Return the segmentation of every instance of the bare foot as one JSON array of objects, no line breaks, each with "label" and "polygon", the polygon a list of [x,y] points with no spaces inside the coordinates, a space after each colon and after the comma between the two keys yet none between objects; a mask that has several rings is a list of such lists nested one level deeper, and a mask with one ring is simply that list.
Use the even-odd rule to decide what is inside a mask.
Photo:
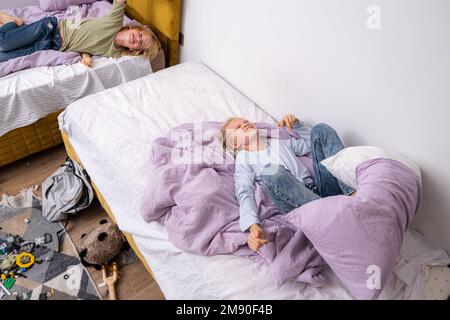
[{"label": "bare foot", "polygon": [[21,18],[16,17],[14,20],[19,27],[23,26],[25,23]]},{"label": "bare foot", "polygon": [[1,24],[5,24],[11,22],[15,22],[19,27],[23,25],[24,23],[25,22],[21,19],[20,18],[8,15],[5,13],[1,11],[0,12],[0,22]]}]

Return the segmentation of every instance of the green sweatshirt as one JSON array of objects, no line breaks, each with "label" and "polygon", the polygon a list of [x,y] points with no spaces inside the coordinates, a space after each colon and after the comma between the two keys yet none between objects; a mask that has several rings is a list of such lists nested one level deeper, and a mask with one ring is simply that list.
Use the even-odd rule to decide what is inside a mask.
[{"label": "green sweatshirt", "polygon": [[117,32],[120,31],[123,26],[123,21],[125,6],[114,0],[112,8],[108,15],[101,17],[92,19],[84,20],[78,25],[69,20],[61,20],[64,42],[60,50],[61,52],[70,51],[82,53],[88,53],[92,55],[110,57],[121,57],[121,48],[116,48],[115,45],[114,38]]}]

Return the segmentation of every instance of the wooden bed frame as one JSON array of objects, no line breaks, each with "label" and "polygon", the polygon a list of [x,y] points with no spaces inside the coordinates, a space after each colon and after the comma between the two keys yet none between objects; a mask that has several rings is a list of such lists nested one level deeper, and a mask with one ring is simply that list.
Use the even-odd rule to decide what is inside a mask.
[{"label": "wooden bed frame", "polygon": [[[181,14],[181,0],[127,0],[126,15],[129,17],[149,26],[160,39],[164,52],[166,62],[165,66],[172,66],[178,63],[179,59],[179,37]],[[58,128],[57,116],[65,109],[61,107],[61,110],[53,113],[42,119],[30,125],[11,131],[0,137],[0,167],[11,163],[35,153],[42,151],[60,144],[63,142],[61,135]]]},{"label": "wooden bed frame", "polygon": [[[132,248],[156,282],[156,279],[153,272],[149,266],[141,252],[139,250],[131,234],[123,232],[128,242]],[[83,166],[81,161],[75,150],[72,145],[68,136],[66,132],[61,132],[63,143],[64,141],[65,148],[68,155],[72,160],[77,161],[80,166]],[[116,223],[116,219],[113,213],[105,199],[96,185],[94,181],[90,181],[94,190],[95,194],[99,201],[102,206],[107,213],[110,218]]]}]

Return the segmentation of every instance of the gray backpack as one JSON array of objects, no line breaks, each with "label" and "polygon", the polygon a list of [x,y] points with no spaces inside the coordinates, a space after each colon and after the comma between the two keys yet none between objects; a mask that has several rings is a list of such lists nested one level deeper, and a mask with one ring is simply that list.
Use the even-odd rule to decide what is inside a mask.
[{"label": "gray backpack", "polygon": [[75,214],[88,207],[94,198],[94,193],[86,171],[79,166],[75,161],[68,159],[59,169],[43,182],[42,187],[42,214],[49,222],[53,222],[66,219],[71,215]]}]

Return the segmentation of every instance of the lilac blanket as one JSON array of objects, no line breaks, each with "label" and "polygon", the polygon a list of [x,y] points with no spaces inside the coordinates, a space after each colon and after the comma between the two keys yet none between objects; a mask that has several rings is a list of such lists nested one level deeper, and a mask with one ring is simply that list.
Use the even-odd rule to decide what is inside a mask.
[{"label": "lilac blanket", "polygon": [[[47,16],[54,16],[60,19],[72,18],[76,17],[82,19],[93,18],[106,15],[109,11],[111,7],[110,3],[106,1],[98,1],[91,4],[86,4],[74,7],[70,7],[66,10],[62,11],[47,12],[42,10],[39,6],[28,6],[23,8],[5,9],[4,11],[8,14],[22,18],[27,24],[41,19]],[[0,77],[22,70],[35,67],[48,66],[64,65],[76,63],[80,60],[79,54],[74,52],[63,52],[52,50],[34,52],[30,55],[13,59],[0,63]],[[124,24],[129,24],[133,21],[126,17],[125,18]],[[79,8],[76,10],[73,8]]]},{"label": "lilac blanket", "polygon": [[[193,131],[193,125],[184,125],[174,129],[165,137],[155,140],[152,149],[151,159],[155,176],[147,186],[141,208],[144,219],[148,222],[157,221],[165,225],[171,242],[186,252],[207,256],[225,254],[232,254],[248,257],[259,262],[268,264],[270,273],[279,286],[291,280],[307,283],[319,287],[327,282],[320,272],[327,265],[302,232],[294,225],[281,215],[272,202],[265,194],[260,186],[256,186],[255,197],[262,221],[265,236],[270,242],[257,253],[253,253],[247,246],[247,235],[239,230],[239,209],[234,190],[234,161],[224,161],[221,165],[209,160],[213,157],[221,158],[223,153],[221,147],[215,144],[220,123],[204,123],[202,131],[205,135],[189,146],[181,147],[176,144],[176,136],[190,136]],[[185,156],[190,157],[193,150],[204,152],[203,163],[192,164],[173,161],[175,153],[181,158]],[[280,138],[288,138],[289,134],[282,129]]]},{"label": "lilac blanket", "polygon": [[405,232],[410,224],[421,202],[422,186],[420,179],[410,168],[399,162],[388,159],[373,159],[360,164],[357,169],[357,196],[339,196],[329,197],[309,203],[289,213],[287,219],[302,230],[341,280],[357,299],[374,299],[378,297],[392,272],[395,263],[400,252]]},{"label": "lilac blanket", "polygon": [[[326,281],[320,273],[326,262],[357,299],[374,299],[378,296],[391,273],[401,247],[404,235],[421,202],[422,185],[419,177],[410,169],[397,161],[386,159],[375,159],[362,163],[357,170],[357,196],[342,196],[329,197],[311,202],[285,215],[281,215],[259,184],[255,185],[255,197],[266,238],[270,241],[256,253],[251,252],[247,245],[247,235],[239,230],[239,210],[234,191],[234,158],[225,158],[217,138],[221,123],[205,123],[196,133],[193,125],[183,125],[170,131],[168,135],[154,141],[151,155],[154,177],[149,183],[145,191],[141,209],[144,220],[148,222],[157,221],[165,225],[171,242],[181,249],[194,254],[204,255],[233,254],[247,257],[269,265],[270,273],[278,285],[294,280],[320,286]],[[281,129],[279,138],[284,139],[294,135]]]}]

